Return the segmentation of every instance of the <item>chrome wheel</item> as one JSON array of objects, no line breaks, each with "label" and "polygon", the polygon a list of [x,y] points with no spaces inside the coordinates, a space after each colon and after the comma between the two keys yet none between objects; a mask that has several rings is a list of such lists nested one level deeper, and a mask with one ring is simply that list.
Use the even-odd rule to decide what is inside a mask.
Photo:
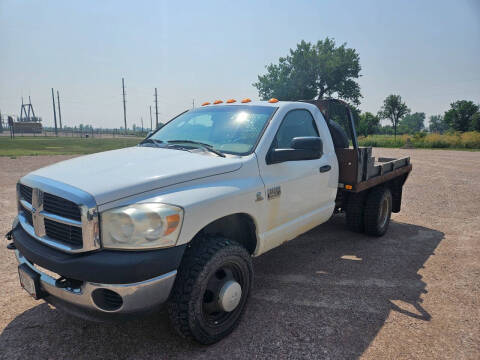
[{"label": "chrome wheel", "polygon": [[369,191],[365,204],[364,213],[364,226],[366,234],[374,236],[383,236],[389,227],[393,203],[392,193],[389,188],[383,187],[377,187]]},{"label": "chrome wheel", "polygon": [[381,209],[379,213],[378,223],[380,228],[386,227],[385,226],[388,220],[391,209],[391,197],[389,196],[385,196],[382,202]]}]

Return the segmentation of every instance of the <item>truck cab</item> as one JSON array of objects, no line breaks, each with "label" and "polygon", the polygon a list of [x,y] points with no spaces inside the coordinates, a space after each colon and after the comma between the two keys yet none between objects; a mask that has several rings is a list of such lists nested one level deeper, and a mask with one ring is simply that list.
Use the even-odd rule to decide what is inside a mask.
[{"label": "truck cab", "polygon": [[370,150],[358,147],[352,113],[345,104],[347,130],[343,129],[328,114],[328,105],[339,102],[300,102],[232,100],[218,101],[182,113],[143,140],[138,146],[75,158],[37,170],[21,178],[17,186],[18,213],[9,236],[13,240],[9,247],[14,250],[19,263],[20,284],[36,299],[41,299],[78,316],[91,319],[109,319],[130,317],[157,309],[166,302],[173,327],[183,336],[205,344],[216,342],[230,333],[239,322],[251,290],[253,279],[252,257],[258,256],[325,222],[336,212],[346,212],[346,222],[350,229],[377,236],[386,232],[392,211],[400,211],[402,186],[411,170],[409,159],[372,159]]}]

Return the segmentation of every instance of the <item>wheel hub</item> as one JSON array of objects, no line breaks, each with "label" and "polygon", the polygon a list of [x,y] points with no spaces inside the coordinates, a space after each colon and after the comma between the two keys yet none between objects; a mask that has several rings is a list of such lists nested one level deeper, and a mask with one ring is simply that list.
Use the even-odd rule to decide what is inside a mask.
[{"label": "wheel hub", "polygon": [[378,223],[379,223],[381,227],[384,227],[387,222],[390,209],[391,205],[390,204],[390,199],[389,197],[385,197],[382,203],[379,215],[379,219]]},{"label": "wheel hub", "polygon": [[228,280],[221,288],[219,294],[219,298],[218,303],[221,309],[226,312],[230,312],[234,310],[239,304],[242,297],[242,292],[241,285],[237,282],[232,280]]}]

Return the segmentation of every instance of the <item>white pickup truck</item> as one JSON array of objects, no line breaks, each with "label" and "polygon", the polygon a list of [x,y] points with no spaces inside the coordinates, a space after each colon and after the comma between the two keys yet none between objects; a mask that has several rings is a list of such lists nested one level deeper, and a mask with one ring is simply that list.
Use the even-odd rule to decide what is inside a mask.
[{"label": "white pickup truck", "polygon": [[[258,103],[245,99],[240,102],[234,100],[220,101],[184,112],[150,135],[137,146],[75,158],[37,170],[21,178],[17,186],[18,214],[7,237],[13,241],[7,245],[18,258],[20,283],[28,293],[76,315],[97,320],[135,315],[156,309],[166,301],[172,323],[179,334],[205,344],[216,342],[231,332],[240,320],[252,287],[253,271],[251,257],[260,255],[327,221],[336,212],[344,212],[349,229],[377,236],[383,235],[388,227],[391,213],[400,211],[402,187],[412,167],[408,158],[373,160],[370,148],[358,148],[352,111],[340,101],[280,102],[275,99]],[[329,115],[332,106],[342,111]]]}]

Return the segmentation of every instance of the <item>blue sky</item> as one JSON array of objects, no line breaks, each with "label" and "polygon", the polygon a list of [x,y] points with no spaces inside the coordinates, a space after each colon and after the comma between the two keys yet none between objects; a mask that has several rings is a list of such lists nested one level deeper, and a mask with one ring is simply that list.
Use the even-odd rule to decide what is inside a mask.
[{"label": "blue sky", "polygon": [[30,95],[36,111],[50,127],[53,122],[51,87],[60,90],[63,122],[68,125],[89,124],[106,127],[118,127],[123,124],[121,78],[125,77],[127,97],[127,122],[139,125],[141,116],[149,124],[149,105],[153,105],[154,88],[158,87],[160,120],[164,121],[191,106],[193,98],[198,104],[206,100],[250,97],[258,98],[257,90],[251,85],[265,69],[265,65],[276,61],[302,40],[311,41],[332,37],[339,43],[345,42],[359,52],[362,69],[360,81],[363,97],[360,109],[377,113],[384,98],[391,93],[400,94],[413,111],[423,111],[430,115],[444,112],[455,99],[466,99],[480,102],[480,0],[434,1],[238,1],[49,1],[0,0],[0,109],[2,113],[19,114],[21,95],[26,98]]}]

